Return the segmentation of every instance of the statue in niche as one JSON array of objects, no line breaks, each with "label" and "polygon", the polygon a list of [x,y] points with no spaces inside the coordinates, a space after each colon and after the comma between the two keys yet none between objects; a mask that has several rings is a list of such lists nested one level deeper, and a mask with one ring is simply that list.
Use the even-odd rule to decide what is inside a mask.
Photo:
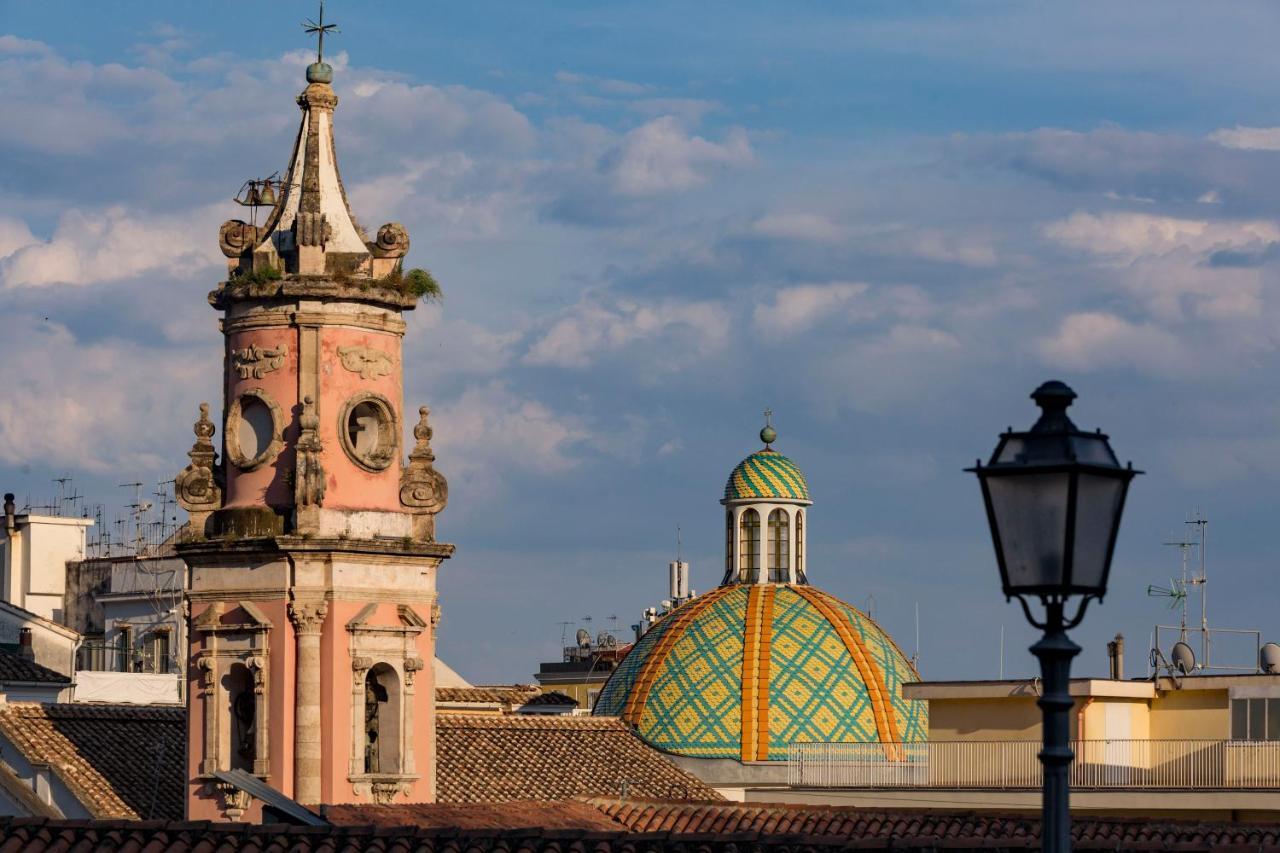
[{"label": "statue in niche", "polygon": [[232,767],[252,772],[256,754],[256,720],[255,697],[253,689],[239,689],[234,698],[232,704],[232,741],[235,752],[232,762]]},{"label": "statue in niche", "polygon": [[366,680],[365,731],[366,735],[365,752],[365,773],[370,774],[380,773],[380,713],[388,698],[387,690],[378,682],[375,674],[371,673]]}]

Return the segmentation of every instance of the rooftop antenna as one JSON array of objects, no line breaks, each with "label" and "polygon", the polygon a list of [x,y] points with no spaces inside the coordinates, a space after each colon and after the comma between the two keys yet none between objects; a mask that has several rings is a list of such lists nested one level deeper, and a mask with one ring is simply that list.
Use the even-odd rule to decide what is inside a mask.
[{"label": "rooftop antenna", "polygon": [[914,607],[915,611],[915,647],[911,661],[913,667],[918,669],[918,665],[920,658],[920,631],[919,608],[919,603],[917,600]]},{"label": "rooftop antenna", "polygon": [[681,527],[678,523],[676,526],[677,538],[677,562],[682,562],[682,542]]}]

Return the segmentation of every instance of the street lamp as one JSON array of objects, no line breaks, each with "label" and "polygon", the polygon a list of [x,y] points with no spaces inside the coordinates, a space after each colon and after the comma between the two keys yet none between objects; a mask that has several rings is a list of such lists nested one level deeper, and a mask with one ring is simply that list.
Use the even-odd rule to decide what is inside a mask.
[{"label": "street lamp", "polygon": [[[1066,636],[1066,630],[1079,624],[1091,598],[1103,598],[1127,489],[1137,470],[1119,464],[1104,433],[1079,431],[1065,412],[1077,395],[1062,381],[1043,383],[1031,396],[1043,412],[1029,432],[1004,432],[987,466],[979,462],[970,470],[979,477],[1005,596],[1018,599],[1030,623],[1045,633],[1030,649],[1041,662],[1043,692],[1038,702],[1043,714],[1043,747],[1039,757],[1044,767],[1042,849],[1050,853],[1070,851],[1069,772],[1071,761],[1069,676],[1071,660],[1081,649]],[[1027,600],[1038,597],[1045,610],[1044,620],[1038,620]],[[1064,605],[1078,596],[1077,610],[1069,620],[1064,617]]]}]

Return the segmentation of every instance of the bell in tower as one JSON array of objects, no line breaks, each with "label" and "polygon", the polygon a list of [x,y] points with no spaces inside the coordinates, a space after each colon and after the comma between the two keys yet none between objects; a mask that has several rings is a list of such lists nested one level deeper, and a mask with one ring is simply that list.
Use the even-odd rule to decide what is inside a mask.
[{"label": "bell in tower", "polygon": [[225,336],[223,406],[216,416],[202,403],[189,465],[177,477],[178,498],[191,517],[179,551],[190,567],[188,816],[193,819],[256,819],[255,808],[218,774],[238,769],[252,774],[304,804],[434,800],[433,673],[437,569],[454,548],[435,540],[435,517],[447,502],[447,482],[435,468],[426,406],[413,413],[414,445],[406,449],[403,368],[404,313],[416,307],[418,278],[401,274],[410,239],[402,225],[388,222],[370,239],[350,211],[335,156],[333,69],[323,61],[324,10],[310,29],[322,39],[316,62],[307,68],[297,140],[283,179],[254,182],[244,201],[268,210],[262,225],[233,219],[223,225],[218,240],[227,260],[228,278],[209,295]]}]

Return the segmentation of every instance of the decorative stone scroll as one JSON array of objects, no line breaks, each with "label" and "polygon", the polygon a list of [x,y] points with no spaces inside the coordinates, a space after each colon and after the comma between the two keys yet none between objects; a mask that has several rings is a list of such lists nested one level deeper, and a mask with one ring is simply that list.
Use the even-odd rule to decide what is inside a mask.
[{"label": "decorative stone scroll", "polygon": [[359,374],[363,380],[372,380],[390,374],[393,366],[392,357],[384,351],[373,348],[360,346],[339,347],[338,352],[342,365],[347,370]]},{"label": "decorative stone scroll", "polygon": [[374,248],[379,257],[388,258],[396,258],[403,257],[408,251],[410,244],[409,236],[406,229],[399,222],[392,222],[383,225],[378,231]]},{"label": "decorative stone scroll", "polygon": [[428,422],[429,408],[425,406],[419,408],[420,420],[413,430],[417,445],[409,455],[409,464],[402,470],[400,494],[401,503],[415,512],[415,537],[430,540],[434,534],[434,515],[446,508],[448,497],[448,486],[446,478],[434,468],[435,457],[429,443],[434,433]]},{"label": "decorative stone scroll", "polygon": [[199,407],[200,415],[193,427],[196,440],[188,454],[191,463],[175,478],[175,490],[177,502],[191,515],[191,529],[203,537],[206,519],[221,506],[220,473],[216,464],[216,452],[211,440],[216,427],[209,417],[209,403],[201,403]]},{"label": "decorative stone scroll", "polygon": [[260,232],[258,228],[241,220],[232,219],[225,222],[221,227],[219,233],[219,248],[226,257],[235,259],[252,250],[259,243]]},{"label": "decorative stone scroll", "polygon": [[304,398],[303,410],[299,418],[300,434],[296,446],[297,454],[295,478],[295,499],[297,507],[320,507],[323,503],[326,485],[326,478],[322,462],[323,447],[319,434],[320,420],[312,397],[308,396]]},{"label": "decorative stone scroll", "polygon": [[262,379],[264,375],[273,372],[283,366],[287,353],[287,346],[283,344],[270,350],[256,343],[245,348],[232,351],[232,357],[234,365],[241,379]]}]

